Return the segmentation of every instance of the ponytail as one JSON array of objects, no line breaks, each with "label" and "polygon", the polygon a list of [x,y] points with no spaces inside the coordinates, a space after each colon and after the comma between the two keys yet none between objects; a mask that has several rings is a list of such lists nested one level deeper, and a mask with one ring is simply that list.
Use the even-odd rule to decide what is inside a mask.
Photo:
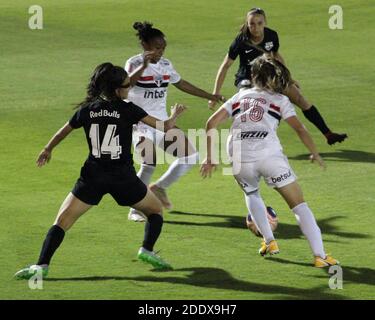
[{"label": "ponytail", "polygon": [[165,37],[163,33],[158,29],[151,27],[154,25],[151,23],[146,21],[144,22],[136,22],[133,24],[133,28],[138,31],[136,35],[139,39],[141,41],[148,43],[152,40],[156,38],[163,38]]}]

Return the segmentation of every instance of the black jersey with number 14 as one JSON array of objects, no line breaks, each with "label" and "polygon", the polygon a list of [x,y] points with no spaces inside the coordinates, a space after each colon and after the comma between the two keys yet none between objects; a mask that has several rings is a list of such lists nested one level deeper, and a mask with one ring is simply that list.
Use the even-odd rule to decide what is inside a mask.
[{"label": "black jersey with number 14", "polygon": [[[230,59],[235,60],[240,55],[240,61],[239,68],[236,74],[235,85],[237,86],[240,81],[251,78],[251,62],[259,56],[265,53],[255,48],[251,43],[247,35],[239,34],[232,43],[229,49],[228,55]],[[276,32],[268,28],[264,28],[264,38],[262,42],[256,45],[266,52],[277,52],[279,48],[279,41],[278,36]]]},{"label": "black jersey with number 14", "polygon": [[108,101],[98,98],[97,100],[79,109],[69,121],[70,126],[74,128],[84,127],[90,153],[89,154],[88,160],[103,164],[125,164],[129,165],[133,164],[133,160],[131,152],[132,136],[132,126],[148,115],[143,109],[130,102],[126,102],[121,100],[115,101]]}]

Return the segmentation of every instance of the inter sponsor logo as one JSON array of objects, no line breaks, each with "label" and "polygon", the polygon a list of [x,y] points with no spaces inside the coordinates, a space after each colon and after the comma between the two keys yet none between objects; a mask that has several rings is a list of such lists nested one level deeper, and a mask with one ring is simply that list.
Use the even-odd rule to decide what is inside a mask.
[{"label": "inter sponsor logo", "polygon": [[244,131],[246,132],[242,132],[237,135],[237,138],[242,140],[247,139],[264,139],[268,134],[268,132],[266,131]]},{"label": "inter sponsor logo", "polygon": [[146,90],[144,93],[144,98],[147,99],[153,99],[164,98],[165,96],[166,90],[159,91],[157,90]]},{"label": "inter sponsor logo", "polygon": [[286,180],[290,177],[291,177],[291,171],[289,170],[288,172],[280,175],[276,177],[271,177],[271,179],[273,183],[280,182]]},{"label": "inter sponsor logo", "polygon": [[113,111],[111,112],[107,110],[101,110],[98,112],[90,111],[90,118],[103,117],[107,117],[120,118],[120,114],[116,111]]}]

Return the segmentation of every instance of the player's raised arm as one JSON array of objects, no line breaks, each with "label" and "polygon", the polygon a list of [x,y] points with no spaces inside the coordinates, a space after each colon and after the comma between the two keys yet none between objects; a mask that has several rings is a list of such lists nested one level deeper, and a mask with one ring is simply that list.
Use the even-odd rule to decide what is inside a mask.
[{"label": "player's raised arm", "polygon": [[315,144],[312,138],[305,127],[299,120],[296,116],[291,116],[285,120],[296,132],[299,137],[303,143],[311,153],[310,157],[312,161],[317,161],[317,162],[322,168],[326,168],[326,166],[323,160],[319,154]]},{"label": "player's raised arm", "polygon": [[73,129],[70,125],[68,121],[62,128],[60,128],[50,140],[44,148],[40,153],[38,157],[36,162],[39,168],[40,167],[44,165],[49,162],[50,158],[51,160],[52,150],[67,136],[68,136]]},{"label": "player's raised arm", "polygon": [[130,84],[132,86],[134,86],[140,78],[152,59],[154,59],[156,52],[154,51],[146,51],[142,53],[143,59],[143,63],[133,71],[129,74]]}]

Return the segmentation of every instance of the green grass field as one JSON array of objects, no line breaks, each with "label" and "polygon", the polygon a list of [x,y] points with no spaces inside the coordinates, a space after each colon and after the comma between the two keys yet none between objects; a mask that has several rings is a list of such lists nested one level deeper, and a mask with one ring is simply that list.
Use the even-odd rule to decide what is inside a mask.
[{"label": "green grass field", "polygon": [[[215,0],[113,1],[38,0],[44,11],[44,30],[29,30],[28,25],[30,1],[5,1],[0,4],[1,71],[0,76],[1,105],[0,110],[0,247],[0,299],[375,299],[375,255],[374,251],[375,197],[375,148],[374,69],[373,55],[375,44],[370,38],[374,31],[375,3],[371,0],[339,0],[344,12],[344,30],[329,30],[328,25],[330,1],[318,0],[308,2],[293,0],[260,2]],[[128,208],[121,208],[109,197],[105,197],[99,207],[93,208],[68,232],[50,267],[50,275],[42,290],[30,290],[26,281],[14,281],[11,276],[20,268],[36,261],[45,234],[52,223],[61,203],[74,184],[87,153],[83,131],[76,131],[56,149],[48,166],[38,170],[35,164],[36,156],[52,134],[71,117],[73,105],[83,98],[90,73],[97,64],[108,60],[122,66],[127,58],[141,51],[131,25],[138,20],[150,20],[167,35],[168,45],[165,56],[170,59],[183,78],[207,90],[212,90],[216,72],[248,9],[261,4],[268,14],[268,25],[279,32],[282,53],[294,76],[300,83],[306,96],[316,104],[332,129],[348,133],[349,139],[343,144],[330,147],[317,130],[298,112],[313,136],[328,166],[326,172],[306,161],[307,151],[288,126],[282,123],[279,133],[286,153],[322,230],[326,249],[341,261],[343,268],[343,290],[331,290],[328,285],[330,275],[325,271],[311,267],[312,259],[307,241],[301,235],[294,217],[277,193],[261,184],[262,197],[278,211],[280,223],[276,233],[281,251],[278,256],[264,259],[257,255],[259,241],[244,226],[246,210],[242,193],[231,176],[224,176],[218,171],[211,180],[201,180],[198,165],[169,190],[175,211],[165,213],[164,229],[156,248],[176,269],[170,272],[155,272],[135,258],[143,236],[143,224],[127,221]],[[185,94],[172,87],[169,91],[169,104],[179,101],[191,107],[178,124],[183,129],[202,128],[210,114],[205,101]],[[228,97],[234,94],[233,77],[237,63],[229,73],[222,93]],[[158,167],[155,179],[168,167],[163,165]]]}]

